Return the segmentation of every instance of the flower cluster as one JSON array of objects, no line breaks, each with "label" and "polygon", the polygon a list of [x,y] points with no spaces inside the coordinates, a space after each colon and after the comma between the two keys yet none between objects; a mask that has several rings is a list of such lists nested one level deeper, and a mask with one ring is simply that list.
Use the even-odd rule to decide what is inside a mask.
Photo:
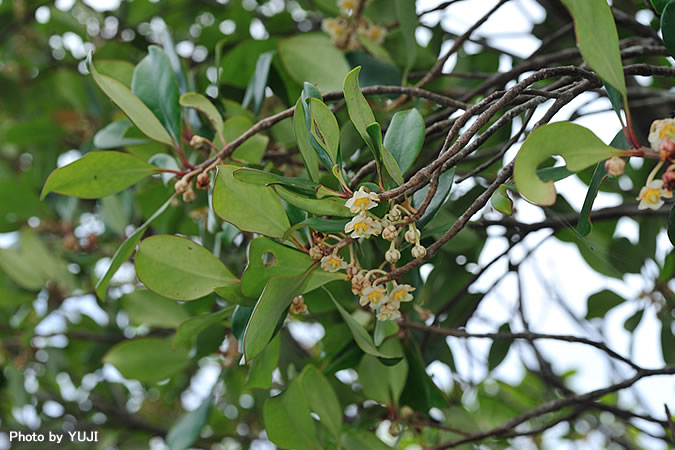
[{"label": "flower cluster", "polygon": [[[664,119],[654,121],[651,126],[648,138],[651,148],[659,154],[659,162],[654,168],[647,178],[645,185],[641,189],[637,198],[640,202],[638,206],[639,209],[648,209],[658,210],[664,203],[664,198],[672,198],[675,187],[675,152],[675,119]],[[668,162],[671,163],[664,173],[661,179],[654,179],[656,175],[663,165]]]},{"label": "flower cluster", "polygon": [[337,4],[342,14],[336,18],[325,18],[322,23],[322,30],[330,36],[333,44],[344,49],[356,50],[361,48],[361,44],[359,41],[359,36],[364,39],[376,44],[381,44],[384,40],[386,36],[386,30],[379,26],[373,24],[361,15],[356,13],[364,0],[338,0]]},{"label": "flower cluster", "polygon": [[399,284],[391,281],[389,290],[381,283],[376,280],[372,283],[371,279],[372,275],[381,271],[376,269],[369,271],[361,271],[352,278],[352,292],[359,297],[359,302],[361,306],[368,306],[376,312],[378,320],[394,320],[401,317],[399,308],[401,303],[413,301],[413,295],[410,293],[416,289],[407,284]]}]

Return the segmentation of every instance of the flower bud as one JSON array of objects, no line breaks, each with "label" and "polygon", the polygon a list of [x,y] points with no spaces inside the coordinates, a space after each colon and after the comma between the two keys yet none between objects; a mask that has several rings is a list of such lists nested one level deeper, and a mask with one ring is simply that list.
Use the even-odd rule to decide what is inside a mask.
[{"label": "flower bud", "polygon": [[319,261],[324,256],[324,252],[322,246],[320,245],[315,245],[310,248],[309,253],[310,258],[315,261]]},{"label": "flower bud", "polygon": [[195,135],[193,135],[189,143],[190,146],[194,148],[200,147],[205,141],[205,140],[206,139],[201,136]]},{"label": "flower bud", "polygon": [[197,189],[205,190],[209,188],[210,184],[210,178],[208,173],[203,173],[199,174],[196,181],[196,185]]},{"label": "flower bud", "polygon": [[390,215],[391,220],[396,221],[401,219],[401,213],[399,209],[394,206],[389,212],[389,217]]},{"label": "flower bud", "polygon": [[663,175],[662,174],[663,188],[667,191],[671,191],[675,190],[675,163],[669,167]]},{"label": "flower bud", "polygon": [[626,163],[623,159],[617,156],[609,158],[605,163],[605,169],[610,176],[615,177],[621,176],[624,172],[625,167]]},{"label": "flower bud", "polygon": [[395,263],[400,259],[401,255],[399,250],[395,248],[390,248],[385,254],[385,258],[387,262],[394,264]]},{"label": "flower bud", "polygon": [[382,238],[386,240],[391,241],[395,240],[398,234],[398,232],[397,228],[393,225],[388,225],[390,226],[385,227],[382,232]]},{"label": "flower bud", "polygon": [[361,269],[355,264],[351,263],[350,262],[345,269],[346,273],[346,275],[345,279],[348,281],[350,280],[359,274],[359,273]]},{"label": "flower bud", "polygon": [[414,225],[410,225],[404,236],[406,241],[410,243],[415,243],[419,240],[420,236],[420,232],[419,231]]},{"label": "flower bud", "polygon": [[427,253],[426,248],[419,244],[417,244],[412,248],[411,253],[413,257],[418,259],[423,257],[427,255],[425,254]]},{"label": "flower bud", "polygon": [[307,307],[304,301],[304,300],[303,296],[297,296],[293,298],[292,303],[290,308],[290,312],[293,314],[302,314],[306,312],[307,312]]},{"label": "flower bud", "polygon": [[188,189],[184,192],[182,197],[184,202],[189,203],[191,203],[197,199],[197,195],[194,191],[190,185]]},{"label": "flower bud", "polygon": [[189,185],[189,181],[188,181],[184,178],[182,178],[176,182],[174,186],[177,194],[182,194],[187,191]]},{"label": "flower bud", "polygon": [[670,140],[663,140],[659,147],[659,153],[661,161],[671,161],[675,160],[675,142]]}]

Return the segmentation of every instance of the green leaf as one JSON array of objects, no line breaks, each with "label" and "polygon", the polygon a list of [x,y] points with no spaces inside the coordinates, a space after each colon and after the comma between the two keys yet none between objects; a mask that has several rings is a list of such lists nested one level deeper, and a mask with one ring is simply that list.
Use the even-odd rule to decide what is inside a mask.
[{"label": "green leaf", "polygon": [[434,407],[441,408],[447,408],[448,402],[444,395],[431,379],[426,371],[426,367],[418,346],[412,333],[404,343],[405,357],[409,365],[409,369],[408,376],[405,387],[400,400],[400,405],[407,405],[424,415],[428,415],[429,410]]},{"label": "green leaf", "polygon": [[425,135],[425,126],[423,116],[414,108],[409,110],[397,112],[392,118],[384,137],[384,147],[389,150],[397,162],[401,172],[404,174],[410,169],[417,158],[423,146]]},{"label": "green leaf", "polygon": [[[187,93],[181,96],[179,100],[181,106],[189,108],[193,108],[199,111],[207,117],[215,131],[217,136],[221,139],[224,139],[223,135],[224,131],[224,123],[221,114],[211,101],[201,94],[190,92],[192,93]],[[223,141],[214,143],[218,145],[222,144]]]},{"label": "green leaf", "polygon": [[310,114],[312,123],[311,130],[312,135],[316,141],[326,152],[329,156],[334,165],[338,158],[338,148],[340,137],[340,131],[337,120],[335,116],[325,103],[318,99],[314,98],[310,98]]},{"label": "green leaf", "polygon": [[224,165],[218,167],[212,200],[214,212],[222,219],[230,223],[243,231],[250,231],[277,238],[281,238],[290,226],[289,220],[279,199],[271,187],[256,185],[240,181],[233,177],[233,172],[239,167]]},{"label": "green leaf", "polygon": [[349,71],[349,66],[342,52],[332,45],[330,40],[321,35],[314,34],[293,37],[279,41],[278,50],[283,65],[290,77],[300,84],[307,81],[316,85],[321,92],[335,91],[340,89],[344,77]]},{"label": "green leaf", "polygon": [[[235,150],[232,155],[235,158],[249,162],[256,163],[260,161],[267,147],[269,140],[267,136],[258,134],[248,139]],[[236,116],[225,121],[223,133],[226,141],[230,142],[238,138],[252,127],[253,123],[249,118],[241,116]]]},{"label": "green leaf", "polygon": [[42,200],[49,192],[54,192],[75,197],[91,199],[103,197],[114,194],[132,185],[141,179],[153,173],[157,168],[128,154],[114,151],[89,152],[81,158],[63,167],[54,170],[49,176],[46,181],[41,194]]},{"label": "green leaf", "polygon": [[374,336],[374,344],[379,347],[386,338],[398,332],[399,328],[398,324],[394,321],[390,320],[381,321],[377,320],[375,325]]},{"label": "green leaf", "polygon": [[675,204],[671,209],[669,216],[667,230],[667,234],[672,245],[675,246]]},{"label": "green leaf", "polygon": [[126,133],[133,124],[127,119],[120,119],[109,124],[95,134],[93,141],[94,146],[98,149],[111,149],[148,143],[149,141],[145,139],[129,138],[124,137]]},{"label": "green leaf", "polygon": [[[402,359],[393,365],[385,365],[378,358],[365,353],[358,367],[359,381],[362,387],[364,393],[368,398],[393,407],[398,405],[399,398],[405,385],[408,372],[408,364],[406,360]],[[402,354],[401,343],[397,340],[392,339],[385,342],[383,349],[387,348],[389,352]]]},{"label": "green leaf", "polygon": [[357,345],[367,354],[381,358],[390,359],[400,358],[400,355],[388,355],[377,349],[371,337],[363,326],[358,322],[342,307],[329,290],[324,287],[322,288],[334,303],[340,314],[348,326]]},{"label": "green leaf", "polygon": [[[306,253],[293,249],[269,239],[260,236],[251,241],[248,251],[248,263],[241,279],[241,292],[248,297],[258,298],[271,278],[281,276],[299,276],[308,270],[314,262],[309,257]],[[329,282],[339,280],[344,280],[344,274],[339,272],[333,273],[317,270],[310,274],[303,292],[308,292]]]},{"label": "green leaf", "polygon": [[131,87],[131,83],[135,67],[132,63],[123,60],[109,59],[102,58],[97,60],[96,68],[100,74],[105,75],[120,82],[125,86],[129,88]]},{"label": "green leaf", "polygon": [[660,336],[662,355],[664,362],[669,365],[675,364],[675,337],[672,332],[672,318],[664,314],[660,316],[661,324],[661,329]]},{"label": "green leaf", "polygon": [[243,347],[246,360],[251,360],[263,351],[273,337],[277,322],[291,303],[294,297],[301,293],[310,271],[307,271],[301,275],[292,277],[273,277],[267,283],[252,313],[243,338]]},{"label": "green leaf", "polygon": [[589,296],[587,300],[587,307],[586,320],[589,320],[593,318],[604,318],[611,309],[625,302],[625,300],[620,296],[612,291],[605,289]]},{"label": "green leaf", "polygon": [[288,187],[296,191],[304,194],[314,196],[319,185],[313,182],[301,178],[293,177],[286,177],[275,173],[249,168],[242,168],[234,171],[234,178],[244,182],[267,186],[276,184],[280,184]]},{"label": "green leaf", "polygon": [[626,97],[626,90],[624,74],[619,49],[618,35],[610,7],[605,0],[562,0],[563,4],[568,8],[574,20],[578,47],[585,61],[602,79],[620,92],[622,96]]},{"label": "green leaf", "polygon": [[530,134],[522,146],[515,160],[514,179],[520,193],[531,202],[541,205],[552,205],[556,199],[556,191],[552,181],[542,182],[536,174],[538,165],[554,155],[561,155],[565,160],[570,171],[579,171],[591,165],[607,159],[613,156],[621,156],[623,152],[605,144],[588,129],[570,122],[558,122],[542,126]]},{"label": "green leaf", "polygon": [[623,106],[623,98],[620,92],[612,86],[610,84],[604,83],[604,86],[607,92],[608,97],[612,106],[620,121],[623,123],[623,119],[621,115],[621,111]]},{"label": "green leaf", "polygon": [[503,214],[510,216],[513,214],[513,201],[510,197],[506,186],[503,185],[498,188],[491,197],[491,204],[493,208]]},{"label": "green leaf", "polygon": [[319,159],[310,141],[310,136],[306,125],[305,112],[302,99],[298,99],[293,117],[295,134],[299,150],[305,164],[305,167],[309,176],[312,181],[317,182],[319,181],[319,170],[318,165]]},{"label": "green leaf", "polygon": [[344,228],[349,221],[348,219],[327,219],[312,217],[302,221],[298,225],[302,225],[307,226],[315,230],[326,233],[333,233],[344,232]]},{"label": "green leaf", "polygon": [[345,205],[346,199],[339,197],[325,197],[320,199],[308,198],[289,190],[281,186],[275,186],[274,188],[277,194],[285,201],[307,212],[320,216],[328,216],[351,217],[354,215]]},{"label": "green leaf", "polygon": [[167,339],[154,337],[145,337],[122,342],[112,347],[103,357],[103,362],[115,366],[125,378],[151,383],[166,379],[185,368],[189,363],[188,350],[181,347],[172,350],[171,341]]},{"label": "green leaf", "polygon": [[253,110],[256,116],[258,115],[262,106],[265,95],[265,90],[267,86],[272,60],[276,52],[274,51],[269,51],[260,54],[256,62],[256,67],[247,87],[242,104],[243,108],[247,108],[252,101],[253,103]]},{"label": "green leaf", "polygon": [[624,321],[624,329],[630,332],[634,332],[639,325],[641,321],[644,314],[644,309],[640,309]]},{"label": "green leaf", "polygon": [[416,59],[417,43],[415,34],[418,24],[418,17],[416,11],[416,4],[415,0],[394,0],[394,4],[405,47],[406,63],[404,68],[406,73],[412,67]]},{"label": "green leaf", "polygon": [[133,74],[131,85],[131,90],[154,114],[168,131],[175,143],[179,143],[181,135],[180,130],[181,117],[180,113],[178,85],[168,57],[162,49],[154,44],[148,47],[148,55],[137,64]]},{"label": "green leaf", "polygon": [[[513,339],[500,339],[502,338],[493,340],[488,355],[488,370],[491,371],[497,368],[503,361],[506,357],[513,342]],[[502,324],[498,330],[499,333],[511,333],[509,322]]]},{"label": "green leaf", "polygon": [[122,83],[108,76],[101,74],[96,70],[96,66],[90,61],[89,68],[93,78],[96,83],[107,96],[115,103],[143,134],[156,141],[173,146],[173,140],[160,121],[148,107],[126,86]]},{"label": "green leaf", "polygon": [[325,377],[318,369],[311,365],[307,365],[300,374],[299,381],[310,409],[319,416],[321,422],[330,432],[338,440],[341,431],[342,423],[342,410],[338,398],[329,382]]},{"label": "green leaf", "polygon": [[100,278],[95,287],[95,292],[99,299],[104,300],[107,288],[111,280],[123,262],[129,259],[135,249],[137,244],[151,223],[156,219],[163,214],[170,205],[173,197],[171,197],[159,208],[139,227],[124,241],[116,251],[105,274]]},{"label": "green leaf", "polygon": [[191,343],[197,336],[200,333],[212,325],[219,323],[232,315],[235,310],[235,306],[229,306],[219,311],[191,318],[181,323],[176,332],[173,342],[173,348],[184,347],[190,347]]},{"label": "green leaf", "polygon": [[205,248],[188,239],[182,237],[169,235],[157,235],[145,239],[141,243],[135,258],[135,264],[138,277],[149,289],[158,294],[174,300],[195,300],[211,293],[215,287],[238,284],[237,280],[221,261]]},{"label": "green leaf", "polygon": [[[452,188],[454,177],[454,168],[442,173],[439,178],[438,188],[425,212],[417,223],[418,229],[423,229],[435,216],[448,197]],[[413,194],[412,202],[414,207],[417,208],[423,203],[430,187],[428,185]]]},{"label": "green leaf", "polygon": [[372,111],[367,101],[360,90],[359,79],[360,66],[348,73],[345,78],[343,87],[344,91],[344,96],[349,116],[357,131],[371,150],[375,151],[370,137],[367,131],[367,127],[376,121]]},{"label": "green leaf", "polygon": [[591,179],[587,193],[581,210],[579,214],[579,219],[577,225],[577,230],[582,236],[586,236],[590,233],[592,226],[590,216],[593,203],[598,193],[602,183],[607,176],[604,160],[597,164]]},{"label": "green leaf", "polygon": [[654,8],[659,15],[662,14],[662,13],[664,9],[668,4],[672,2],[672,0],[651,0],[651,2]]},{"label": "green leaf", "polygon": [[186,450],[194,444],[200,436],[202,429],[207,425],[213,404],[216,384],[209,394],[196,409],[186,413],[173,424],[166,437],[166,443],[170,450]]},{"label": "green leaf", "polygon": [[404,180],[398,163],[394,157],[389,151],[388,149],[383,146],[381,129],[380,124],[376,122],[369,125],[366,130],[373,144],[375,160],[378,161],[381,159],[386,171],[394,182],[398,185],[403,184]]},{"label": "green leaf", "polygon": [[[180,168],[175,157],[166,153],[158,153],[148,158],[148,163],[160,168],[178,171]],[[173,173],[168,172],[164,172],[160,174],[163,183],[166,187],[169,181],[177,176]]]},{"label": "green leaf", "polygon": [[145,324],[152,327],[163,328],[177,328],[184,321],[191,317],[183,305],[177,303],[160,296],[146,289],[138,289],[123,296],[120,301],[123,308],[129,317],[132,323],[139,324]]},{"label": "green leaf", "polygon": [[297,379],[291,382],[285,392],[269,399],[264,403],[263,414],[265,428],[269,438],[274,444],[281,448],[304,450],[312,450],[322,448],[317,438],[315,425],[301,386]]},{"label": "green leaf", "polygon": [[675,55],[675,5],[673,1],[670,1],[665,7],[662,12],[660,21],[663,39],[664,44],[671,56]]},{"label": "green leaf", "polygon": [[391,448],[380,440],[375,433],[364,429],[354,429],[352,428],[345,432],[341,436],[341,444],[343,449],[356,450],[390,450]]},{"label": "green leaf", "polygon": [[277,334],[263,352],[254,359],[249,370],[246,382],[246,386],[250,389],[258,388],[263,389],[270,389],[272,386],[272,379],[274,370],[276,369],[279,358],[280,346],[280,334]]}]

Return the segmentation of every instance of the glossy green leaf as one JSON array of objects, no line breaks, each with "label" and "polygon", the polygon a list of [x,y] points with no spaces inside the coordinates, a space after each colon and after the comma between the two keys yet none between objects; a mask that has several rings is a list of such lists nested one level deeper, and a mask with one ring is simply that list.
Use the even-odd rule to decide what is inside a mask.
[{"label": "glossy green leaf", "polygon": [[670,1],[665,7],[662,12],[660,21],[664,44],[671,56],[675,55],[675,5],[673,1]]},{"label": "glossy green leaf", "polygon": [[258,115],[262,106],[265,96],[265,90],[267,86],[272,61],[275,51],[269,51],[260,54],[256,62],[255,70],[248,85],[241,105],[245,108],[249,107],[249,104],[253,103],[253,110],[256,116]]},{"label": "glossy green leaf", "polygon": [[205,248],[186,238],[169,235],[156,235],[142,241],[135,258],[135,264],[138,277],[150,290],[165,297],[176,300],[195,300],[211,293],[215,287],[238,284],[237,280],[221,261]]},{"label": "glossy green leaf", "polygon": [[175,75],[168,57],[162,49],[154,44],[148,47],[148,55],[137,64],[133,74],[131,85],[131,90],[152,112],[161,122],[176,143],[180,142],[180,124],[181,118],[179,102],[179,90]]},{"label": "glossy green leaf", "polygon": [[[258,298],[263,291],[269,279],[280,276],[298,276],[304,273],[314,263],[306,253],[291,248],[267,238],[261,237],[252,240],[248,250],[248,264],[241,278],[241,292],[248,297]],[[307,292],[329,282],[344,279],[344,273],[337,272],[333,273],[317,270],[310,274],[302,293]]]},{"label": "glossy green leaf", "polygon": [[350,217],[354,215],[345,205],[346,199],[339,197],[326,197],[319,199],[305,197],[281,186],[275,186],[274,188],[277,194],[285,201],[307,212],[321,216],[327,216]]},{"label": "glossy green leaf", "polygon": [[397,112],[392,118],[384,137],[384,146],[393,156],[397,162],[401,172],[404,174],[410,169],[417,158],[423,146],[425,135],[425,126],[423,116],[414,108],[409,110]]},{"label": "glossy green leaf", "polygon": [[298,147],[306,169],[309,176],[313,181],[318,182],[319,180],[319,170],[318,165],[319,161],[318,157],[311,144],[309,132],[306,125],[305,116],[305,111],[302,99],[298,99],[294,113],[293,119],[294,123],[294,129]]},{"label": "glossy green leaf", "polygon": [[323,288],[324,292],[329,296],[335,305],[343,319],[348,326],[357,345],[367,354],[381,358],[388,359],[400,358],[400,355],[388,355],[377,349],[371,337],[363,326],[353,318],[335,298],[331,292],[324,287]]},{"label": "glossy green leaf", "polygon": [[510,216],[513,214],[513,201],[510,197],[507,190],[506,186],[503,185],[498,188],[491,197],[491,204],[493,208],[503,214]]},{"label": "glossy green leaf", "polygon": [[315,137],[316,132],[313,120],[311,114],[311,105],[312,99],[323,101],[323,98],[316,86],[308,82],[305,82],[300,97],[304,113],[306,130],[309,142],[318,159],[324,167],[330,171],[334,164],[333,160],[329,154],[317,140]]},{"label": "glossy green leaf", "polygon": [[132,124],[128,119],[120,119],[109,124],[97,132],[94,136],[93,142],[95,147],[98,149],[114,149],[129,146],[140,145],[150,142],[145,139],[129,138],[125,137],[126,132],[131,128]]},{"label": "glossy green leaf", "polygon": [[517,155],[514,170],[514,179],[520,193],[531,202],[541,205],[552,205],[556,199],[556,191],[552,181],[542,182],[536,174],[538,165],[553,155],[561,155],[565,160],[570,171],[579,171],[591,165],[615,156],[621,155],[622,151],[606,145],[589,130],[581,126],[568,122],[558,122],[542,126],[529,135]]},{"label": "glossy green leaf", "polygon": [[125,378],[151,383],[160,381],[170,377],[185,368],[189,363],[188,350],[181,347],[172,350],[171,340],[157,337],[146,337],[125,341],[114,346],[103,356],[103,362],[115,366]]},{"label": "glossy green leaf", "polygon": [[271,187],[256,185],[237,180],[232,174],[239,167],[224,165],[218,167],[212,200],[214,212],[222,219],[230,223],[243,231],[254,232],[277,238],[281,238],[289,227],[290,223],[281,202]]},{"label": "glossy green leaf", "polygon": [[310,115],[312,122],[311,133],[315,140],[326,152],[329,156],[333,165],[338,160],[338,148],[340,137],[340,130],[335,116],[325,103],[318,99],[314,98],[310,98]]},{"label": "glossy green leaf", "polygon": [[367,145],[374,151],[373,143],[367,131],[367,127],[375,122],[375,118],[369,104],[361,92],[359,84],[359,78],[360,66],[354,69],[345,77],[343,86],[344,94],[344,98],[346,103],[349,116],[357,131]]},{"label": "glossy green leaf", "polygon": [[316,190],[319,185],[311,181],[296,177],[286,177],[275,173],[249,168],[242,168],[234,171],[234,178],[244,182],[267,186],[276,184],[280,184],[288,187],[298,192],[308,195],[314,196]]},{"label": "glossy green leaf", "polygon": [[[207,117],[218,137],[223,139],[224,125],[223,119],[220,113],[213,103],[204,96],[198,93],[190,92],[192,93],[187,93],[181,96],[179,100],[181,106],[188,108],[193,108],[199,111]],[[223,143],[221,142],[217,142],[217,146]]]},{"label": "glossy green leaf", "polygon": [[[449,196],[453,184],[454,176],[454,168],[442,173],[439,178],[438,188],[425,212],[417,223],[418,229],[423,229],[435,216],[441,207],[445,202]],[[412,202],[414,207],[417,208],[423,203],[429,190],[429,186],[428,185],[413,194]]]},{"label": "glossy green leaf", "polygon": [[306,271],[303,275],[292,277],[274,277],[268,281],[252,313],[243,338],[244,353],[247,360],[251,360],[263,351],[270,341],[274,334],[275,327],[281,316],[291,303],[294,297],[300,294],[310,272]]},{"label": "glossy green leaf", "polygon": [[604,318],[609,311],[615,307],[625,302],[625,300],[620,296],[612,291],[605,289],[589,296],[587,300],[587,308],[586,319],[589,320],[595,318]]},{"label": "glossy green leaf", "polygon": [[123,263],[130,258],[138,243],[151,223],[156,219],[162,215],[171,204],[172,198],[170,198],[159,208],[121,244],[113,256],[109,266],[104,275],[98,281],[95,288],[95,292],[99,299],[104,300],[107,288],[112,278]]},{"label": "glossy green leaf", "polygon": [[173,424],[166,437],[166,442],[169,450],[186,450],[191,447],[199,438],[202,430],[208,423],[214,400],[214,395],[215,385],[212,390],[197,408],[184,414]]},{"label": "glossy green leaf", "polygon": [[651,0],[651,2],[654,8],[658,14],[662,14],[662,13],[664,9],[672,0]]},{"label": "glossy green leaf", "polygon": [[138,289],[121,297],[120,302],[123,308],[129,317],[131,322],[137,324],[145,324],[152,327],[161,328],[177,328],[184,321],[190,318],[190,315],[183,305],[177,303],[160,296],[146,289]]},{"label": "glossy green leaf", "polygon": [[276,369],[279,358],[281,335],[277,334],[263,352],[253,359],[246,382],[247,388],[252,389],[256,388],[263,389],[270,389],[272,386],[272,379],[274,370]]},{"label": "glossy green leaf", "polygon": [[63,167],[54,170],[47,179],[41,194],[41,199],[51,192],[87,199],[99,198],[114,194],[134,184],[143,178],[152,174],[158,168],[126,153],[112,151],[89,152],[81,158]]},{"label": "glossy green leaf", "polygon": [[585,61],[601,78],[620,92],[622,96],[626,97],[626,90],[624,74],[619,49],[618,35],[610,7],[605,0],[562,0],[563,4],[568,8],[574,20],[578,47]]},{"label": "glossy green leaf", "polygon": [[173,145],[173,140],[160,121],[154,114],[129,88],[119,81],[98,72],[94,64],[90,61],[89,68],[94,80],[104,93],[115,103],[143,134],[156,141],[169,145]]},{"label": "glossy green leaf", "polygon": [[[505,359],[513,342],[513,339],[495,339],[491,345],[488,354],[488,370],[491,371],[497,368]],[[508,322],[502,325],[498,330],[499,333],[510,333],[511,329]]]},{"label": "glossy green leaf", "polygon": [[235,310],[235,306],[229,306],[219,311],[190,318],[181,323],[176,332],[173,342],[173,348],[184,347],[188,347],[189,348],[193,340],[203,331],[212,325],[223,321],[232,315]]},{"label": "glossy green leaf", "polygon": [[283,65],[292,79],[299,83],[307,81],[316,85],[321,92],[336,91],[340,89],[344,77],[349,71],[349,66],[342,52],[332,45],[329,39],[321,35],[303,35],[281,40],[278,45],[278,51]]},{"label": "glossy green leaf", "polygon": [[303,450],[312,450],[322,448],[317,438],[315,425],[302,389],[297,379],[290,383],[285,392],[269,399],[265,402],[263,409],[263,415],[266,432],[270,440],[276,445],[281,448]]},{"label": "glossy green leaf", "polygon": [[307,365],[300,374],[299,381],[306,400],[311,411],[315,413],[319,416],[321,424],[325,426],[336,439],[340,436],[343,415],[341,405],[335,392],[326,378],[318,369],[311,365]]}]

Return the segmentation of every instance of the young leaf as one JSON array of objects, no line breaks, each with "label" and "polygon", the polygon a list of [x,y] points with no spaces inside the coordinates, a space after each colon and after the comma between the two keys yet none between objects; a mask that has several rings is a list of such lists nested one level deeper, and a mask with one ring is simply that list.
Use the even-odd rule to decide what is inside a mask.
[{"label": "young leaf", "polygon": [[359,77],[360,67],[357,67],[347,74],[345,78],[343,87],[344,91],[344,96],[349,116],[356,129],[361,136],[364,142],[375,152],[373,144],[366,128],[371,124],[375,122],[375,118],[371,109],[367,101],[363,95],[360,89],[358,77]]},{"label": "young leaf", "polygon": [[281,186],[278,185],[273,188],[281,198],[287,202],[307,212],[321,216],[327,215],[330,216],[349,217],[354,216],[345,205],[345,199],[338,197],[325,197],[320,199],[308,198],[300,195]]},{"label": "young leaf", "polygon": [[338,148],[340,137],[340,130],[335,116],[329,108],[321,100],[314,98],[309,98],[311,122],[311,133],[315,140],[326,152],[329,156],[334,165],[338,158]]},{"label": "young leaf", "polygon": [[176,143],[180,142],[180,122],[179,89],[169,58],[161,48],[152,44],[148,49],[148,55],[139,62],[134,71],[130,89],[152,112],[161,122]]},{"label": "young leaf", "polygon": [[552,205],[556,198],[556,191],[552,181],[542,182],[537,175],[536,171],[539,164],[554,155],[561,155],[565,160],[570,171],[578,171],[598,162],[614,156],[623,155],[622,151],[606,145],[587,128],[568,122],[558,122],[542,126],[530,134],[522,146],[516,158],[514,170],[514,179],[520,193],[531,202],[541,205]]},{"label": "young leaf", "polygon": [[99,198],[114,194],[134,184],[143,178],[152,174],[158,168],[126,153],[111,151],[89,152],[81,158],[63,167],[54,170],[49,176],[46,181],[41,194],[41,199],[51,192],[82,198],[92,199]]},{"label": "young leaf", "polygon": [[321,422],[331,433],[338,440],[341,431],[343,414],[339,401],[335,392],[326,378],[318,369],[313,366],[308,364],[303,370],[299,377],[299,381],[308,404],[309,408],[319,416]]},{"label": "young leaf", "polygon": [[423,146],[425,135],[425,126],[424,121],[421,115],[415,108],[409,110],[397,112],[392,118],[384,137],[384,147],[389,150],[399,165],[401,173],[405,174],[410,169],[417,158]]},{"label": "young leaf", "polygon": [[156,141],[172,146],[174,143],[171,137],[160,121],[148,107],[126,86],[122,83],[108,76],[99,73],[91,60],[90,54],[89,69],[95,82],[101,89],[124,113],[136,126],[143,134]]},{"label": "young leaf", "polygon": [[295,379],[290,384],[284,393],[268,399],[265,403],[263,409],[264,424],[269,438],[274,444],[281,448],[304,450],[314,450],[322,447],[317,438],[315,425],[301,386],[299,380]]},{"label": "young leaf", "polygon": [[507,190],[506,186],[503,185],[498,188],[491,197],[491,204],[493,208],[501,213],[509,216],[513,215],[513,201],[510,197]]},{"label": "young leaf", "polygon": [[156,337],[145,337],[122,342],[112,347],[103,357],[103,362],[115,366],[125,378],[151,383],[157,382],[165,379],[180,371],[189,364],[188,350],[184,348],[172,349],[170,340]]},{"label": "young leaf", "polygon": [[208,422],[214,399],[214,392],[217,382],[209,394],[197,408],[184,414],[173,424],[166,437],[166,443],[170,450],[186,450],[194,444],[200,436],[202,430]]},{"label": "young leaf", "polygon": [[124,261],[128,260],[132,254],[137,244],[151,223],[161,215],[170,205],[173,197],[171,197],[159,208],[121,244],[113,256],[109,266],[105,273],[96,284],[95,291],[99,299],[104,300],[107,288],[112,278]]},{"label": "young leaf", "polygon": [[301,275],[292,277],[273,277],[267,283],[252,313],[243,337],[243,347],[246,360],[251,360],[263,351],[270,341],[274,334],[275,327],[279,319],[291,303],[294,297],[301,293],[310,271],[307,271]]},{"label": "young leaf", "polygon": [[147,288],[160,295],[175,300],[195,300],[211,293],[216,287],[228,285],[239,284],[237,280],[221,261],[205,248],[188,239],[170,235],[157,235],[148,238],[141,242],[135,258],[135,264],[138,277],[145,284]]},{"label": "young leaf", "polygon": [[290,226],[289,220],[279,199],[271,187],[256,185],[240,181],[233,177],[233,172],[239,167],[224,165],[218,168],[213,194],[213,210],[222,219],[230,223],[243,231],[250,231],[277,238],[281,238]]},{"label": "young leaf", "polygon": [[618,35],[611,9],[605,0],[562,0],[563,4],[568,8],[575,23],[575,29],[579,51],[588,65],[605,81],[619,91],[622,96],[626,97],[626,90],[624,74],[619,49]]},{"label": "young leaf", "polygon": [[302,99],[298,99],[293,117],[295,134],[298,147],[301,155],[305,164],[305,167],[309,176],[312,181],[317,182],[319,181],[318,157],[310,141],[310,135],[306,124],[304,103]]},{"label": "young leaf", "polygon": [[[181,106],[198,110],[206,116],[215,130],[216,134],[220,139],[224,139],[223,135],[224,131],[224,123],[220,113],[210,100],[198,93],[190,92],[192,93],[187,93],[181,96],[179,100]],[[216,146],[222,144],[222,142],[216,142]]]}]

